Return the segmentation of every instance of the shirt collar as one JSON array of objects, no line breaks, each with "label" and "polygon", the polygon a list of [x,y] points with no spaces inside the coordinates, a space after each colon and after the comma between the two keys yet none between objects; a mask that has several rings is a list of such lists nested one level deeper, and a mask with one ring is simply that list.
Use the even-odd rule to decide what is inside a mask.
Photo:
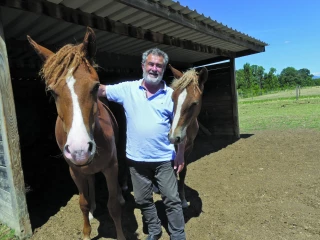
[{"label": "shirt collar", "polygon": [[[164,88],[160,90],[162,91],[165,92],[167,92],[167,86],[165,81],[163,80],[160,81],[164,84]],[[144,89],[145,91],[145,87],[142,85],[143,79],[143,78],[139,80],[139,89]]]}]

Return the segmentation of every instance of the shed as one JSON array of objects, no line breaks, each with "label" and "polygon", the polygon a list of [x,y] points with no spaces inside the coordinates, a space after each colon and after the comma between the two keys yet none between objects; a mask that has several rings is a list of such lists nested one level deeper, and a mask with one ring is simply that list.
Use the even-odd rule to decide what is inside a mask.
[{"label": "shed", "polygon": [[[51,113],[52,105],[47,105],[47,97],[44,92],[44,86],[39,80],[38,73],[41,66],[41,62],[29,45],[25,35],[29,35],[37,42],[53,51],[67,43],[76,43],[82,41],[86,26],[93,27],[97,37],[97,62],[101,69],[98,73],[102,83],[109,83],[140,78],[142,73],[140,64],[142,52],[151,47],[158,47],[168,54],[172,65],[181,70],[206,65],[209,71],[209,78],[205,88],[203,107],[199,117],[202,124],[215,136],[220,135],[239,138],[239,127],[237,97],[235,78],[235,58],[265,51],[266,43],[226,26],[172,0],[4,0],[0,0],[0,117],[1,121],[0,142],[0,220],[16,230],[16,234],[23,238],[31,236],[32,232],[25,192],[25,178],[28,173],[25,166],[32,164],[24,161],[23,149],[29,149],[37,143],[43,142],[42,138],[45,133],[48,139],[52,139],[54,121],[48,121],[56,116]],[[169,82],[172,74],[165,72],[165,77]],[[42,118],[36,117],[41,114]]]}]

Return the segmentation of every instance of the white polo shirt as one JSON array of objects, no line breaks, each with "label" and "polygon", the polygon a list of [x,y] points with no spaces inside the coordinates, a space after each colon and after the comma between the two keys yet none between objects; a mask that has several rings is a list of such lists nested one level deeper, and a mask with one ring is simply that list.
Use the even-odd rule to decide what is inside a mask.
[{"label": "white polo shirt", "polygon": [[173,102],[171,97],[173,90],[164,83],[164,89],[161,89],[151,97],[147,98],[145,90],[142,84],[142,78],[141,80],[124,82],[117,84],[107,86],[107,96],[108,100],[116,102],[123,105],[127,122],[127,131],[126,154],[127,158],[136,161],[155,162],[173,160],[175,157],[175,149],[168,139],[168,135],[173,118]]}]

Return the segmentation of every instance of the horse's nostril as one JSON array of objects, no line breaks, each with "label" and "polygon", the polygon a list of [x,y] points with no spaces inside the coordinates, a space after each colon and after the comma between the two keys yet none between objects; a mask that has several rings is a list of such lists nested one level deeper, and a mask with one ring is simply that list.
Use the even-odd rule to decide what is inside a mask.
[{"label": "horse's nostril", "polygon": [[180,141],[180,137],[176,137],[176,142],[179,143]]},{"label": "horse's nostril", "polygon": [[92,142],[88,142],[89,147],[88,150],[90,153],[93,149],[93,143]]},{"label": "horse's nostril", "polygon": [[69,153],[70,153],[69,146],[70,145],[65,145],[65,151]]}]

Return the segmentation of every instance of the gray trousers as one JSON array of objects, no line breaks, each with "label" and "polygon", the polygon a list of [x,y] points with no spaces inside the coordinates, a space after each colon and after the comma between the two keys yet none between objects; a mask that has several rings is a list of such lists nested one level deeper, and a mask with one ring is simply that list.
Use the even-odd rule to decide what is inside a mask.
[{"label": "gray trousers", "polygon": [[185,240],[186,238],[184,229],[185,225],[182,207],[178,192],[177,181],[173,168],[173,161],[155,162],[140,162],[128,160],[132,182],[135,200],[141,210],[143,216],[148,227],[149,234],[157,235],[161,233],[161,223],[158,217],[156,208],[153,199],[153,180],[155,180],[157,184],[162,197],[163,203],[164,203],[168,220],[168,228],[171,235],[169,239],[176,240]]}]

